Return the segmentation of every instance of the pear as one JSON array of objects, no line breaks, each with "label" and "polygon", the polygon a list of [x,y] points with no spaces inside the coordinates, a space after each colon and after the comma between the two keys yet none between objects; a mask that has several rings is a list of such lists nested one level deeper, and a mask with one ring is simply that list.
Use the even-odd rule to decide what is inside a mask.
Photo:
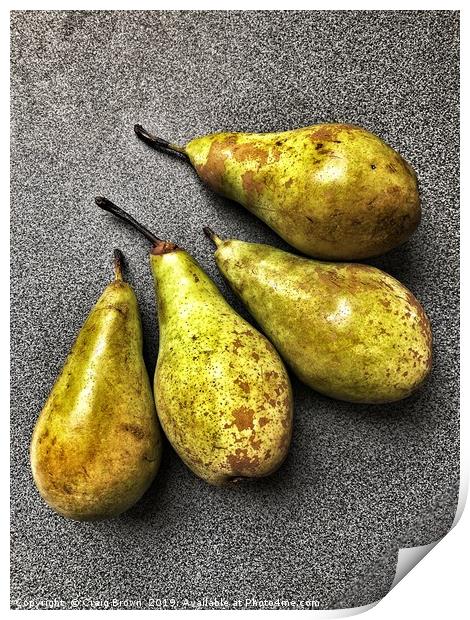
[{"label": "pear", "polygon": [[40,493],[49,506],[63,516],[82,521],[95,520],[116,516],[126,510],[139,500],[156,475],[160,463],[162,443],[149,379],[142,354],[142,330],[136,297],[131,287],[123,281],[120,252],[115,250],[115,280],[107,286],[83,325],[61,372],[37,421],[32,438],[30,454],[33,477]]},{"label": "pear", "polygon": [[290,381],[282,361],[271,343],[232,309],[213,282],[189,254],[172,243],[162,241],[107,199],[97,198],[97,204],[102,208],[131,223],[151,241],[150,265],[154,280],[158,309],[159,335],[159,350],[154,382],[154,392],[158,415],[164,432],[175,450],[187,466],[198,476],[210,484],[221,485],[244,478],[255,478],[269,475],[277,469],[286,457],[291,439],[293,407]]},{"label": "pear", "polygon": [[293,255],[267,245],[221,239],[207,227],[204,232],[216,243],[215,259],[219,269],[287,363],[301,380],[317,391],[334,398],[359,403],[382,403],[400,400],[412,394],[423,383],[431,368],[432,351],[430,323],[422,307],[413,295],[397,280],[380,270],[363,264],[322,262]]},{"label": "pear", "polygon": [[137,135],[150,145],[179,153],[191,163],[202,180],[216,192],[243,205],[280,235],[287,242],[302,253],[324,259],[345,260],[366,258],[384,253],[407,240],[420,222],[421,209],[415,172],[400,155],[378,137],[360,127],[346,124],[322,124],[280,133],[216,133],[193,139],[183,148],[148,133],[139,125],[134,126]]}]

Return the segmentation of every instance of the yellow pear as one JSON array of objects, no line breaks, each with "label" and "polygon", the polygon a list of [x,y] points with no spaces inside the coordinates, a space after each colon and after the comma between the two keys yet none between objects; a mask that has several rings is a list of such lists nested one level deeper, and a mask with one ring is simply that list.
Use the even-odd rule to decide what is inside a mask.
[{"label": "yellow pear", "polygon": [[330,263],[299,257],[264,244],[250,243],[232,239],[223,240],[206,227],[205,232],[216,243],[215,259],[220,270],[288,364],[299,378],[312,388],[331,397],[353,402],[382,403],[399,400],[410,395],[422,385],[431,368],[432,353],[431,332],[429,321],[421,305],[408,289],[391,276],[376,268],[356,263]]},{"label": "yellow pear", "polygon": [[120,252],[115,252],[115,280],[107,286],[83,325],[35,426],[30,453],[32,472],[37,488],[46,502],[61,515],[79,520],[93,520],[116,516],[137,502],[150,485],[159,467],[162,445],[152,392],[142,353],[142,331],[137,301],[133,290],[122,278]]},{"label": "yellow pear", "polygon": [[410,165],[394,150],[378,137],[363,128],[347,124],[321,124],[279,133],[217,133],[195,138],[182,147],[152,135],[139,125],[135,125],[136,134],[150,145],[179,153],[191,163],[202,180],[215,191],[241,204],[267,224],[291,245],[303,253],[325,259],[359,259],[382,254],[407,240],[420,222],[421,212],[416,175]]}]

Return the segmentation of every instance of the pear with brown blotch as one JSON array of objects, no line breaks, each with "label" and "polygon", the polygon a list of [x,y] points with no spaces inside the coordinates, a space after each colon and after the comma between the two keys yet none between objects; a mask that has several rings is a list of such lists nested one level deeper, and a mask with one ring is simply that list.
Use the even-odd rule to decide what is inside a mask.
[{"label": "pear with brown blotch", "polygon": [[154,381],[154,393],[158,416],[166,436],[184,463],[199,477],[212,485],[225,485],[244,478],[257,478],[269,475],[279,468],[288,453],[292,434],[293,402],[290,381],[282,360],[271,343],[228,304],[215,284],[190,254],[173,243],[159,239],[127,213],[105,198],[96,198],[98,206],[129,223],[143,234],[152,244],[149,259],[154,282],[158,309],[159,348]]},{"label": "pear with brown blotch", "polygon": [[135,131],[139,137],[152,146],[177,153],[189,161],[201,179],[216,192],[241,204],[263,221],[291,245],[303,253],[323,259],[343,260],[362,259],[387,252],[408,239],[420,222],[421,212],[416,173],[404,158],[377,136],[363,128],[349,124],[327,123],[276,133],[245,133],[225,132],[206,135],[192,139],[183,147],[157,137],[136,124]]}]

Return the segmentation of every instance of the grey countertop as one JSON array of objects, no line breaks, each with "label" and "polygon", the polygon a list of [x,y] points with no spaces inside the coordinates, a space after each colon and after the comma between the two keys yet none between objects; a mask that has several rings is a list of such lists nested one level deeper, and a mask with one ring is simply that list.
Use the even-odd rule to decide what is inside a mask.
[{"label": "grey countertop", "polygon": [[[11,427],[12,605],[37,607],[54,598],[83,609],[114,598],[133,607],[153,605],[148,599],[174,599],[170,606],[209,607],[215,597],[256,607],[266,600],[317,601],[322,609],[363,605],[383,597],[393,580],[398,547],[426,544],[444,535],[453,521],[458,492],[458,12],[35,12],[12,13],[12,296],[12,423]],[[161,469],[152,487],[135,507],[114,521],[82,524],[58,517],[41,501],[30,474],[28,450],[33,426],[79,328],[111,275],[111,251],[120,246],[128,261],[128,278],[137,292],[143,319],[146,361],[152,375],[158,342],[154,294],[145,241],[94,206],[93,197],[101,193],[128,209],[157,232],[192,252],[240,314],[247,316],[216,270],[211,245],[200,231],[205,223],[225,235],[288,248],[275,234],[245,210],[209,192],[186,163],[148,148],[133,135],[133,124],[139,122],[182,144],[193,136],[220,130],[278,131],[323,121],[352,122],[377,133],[407,158],[418,172],[423,203],[423,223],[408,244],[372,262],[408,285],[425,306],[433,325],[435,361],[431,378],[422,392],[403,402],[386,406],[358,406],[323,398],[295,380],[295,428],[290,455],[281,469],[268,479],[231,489],[212,488],[192,475],[166,443]]]}]

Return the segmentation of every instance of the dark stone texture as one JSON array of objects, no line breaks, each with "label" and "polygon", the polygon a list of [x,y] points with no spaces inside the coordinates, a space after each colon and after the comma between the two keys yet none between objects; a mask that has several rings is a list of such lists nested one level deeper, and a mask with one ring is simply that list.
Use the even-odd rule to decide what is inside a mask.
[{"label": "dark stone texture", "polygon": [[[39,12],[12,13],[12,427],[12,604],[39,606],[39,599],[63,599],[66,606],[93,607],[96,600],[126,599],[173,598],[177,607],[204,597],[317,600],[322,608],[360,606],[383,597],[393,580],[398,546],[424,545],[444,535],[452,523],[458,495],[458,62],[458,12]],[[138,505],[116,520],[92,524],[73,523],[54,514],[39,497],[29,470],[28,449],[33,426],[75,336],[90,309],[111,276],[112,248],[120,246],[128,262],[127,276],[137,292],[143,318],[146,360],[153,375],[157,345],[154,291],[147,260],[148,246],[138,235],[94,207],[93,196],[103,194],[125,207],[165,238],[173,240],[193,253],[238,311],[247,316],[218,273],[201,226],[210,224],[218,233],[288,248],[275,234],[246,211],[206,190],[186,162],[148,148],[133,135],[133,124],[139,122],[176,143],[217,130],[282,130],[324,121],[357,123],[381,136],[408,159],[418,172],[423,202],[423,222],[408,244],[373,262],[404,282],[424,304],[434,328],[435,358],[432,376],[422,393],[392,406],[356,406],[324,398],[295,381],[295,429],[290,457],[273,477],[229,490],[212,488],[190,473],[167,444],[157,481]]]}]

